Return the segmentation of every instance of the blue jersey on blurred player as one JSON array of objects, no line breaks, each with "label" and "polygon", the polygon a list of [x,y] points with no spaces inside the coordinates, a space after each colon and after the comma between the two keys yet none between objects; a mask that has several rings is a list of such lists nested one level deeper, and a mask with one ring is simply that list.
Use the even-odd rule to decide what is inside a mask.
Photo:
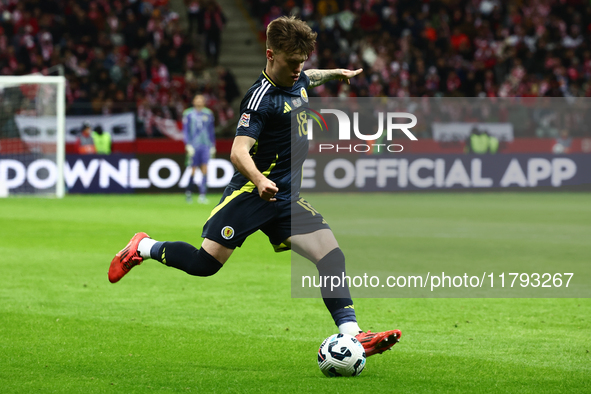
[{"label": "blue jersey on blurred player", "polygon": [[186,194],[187,202],[192,202],[192,187],[194,183],[194,176],[196,168],[199,167],[203,176],[199,188],[200,195],[198,201],[201,203],[206,203],[207,179],[207,166],[209,159],[215,152],[214,116],[212,111],[205,107],[205,99],[203,95],[199,94],[194,97],[193,103],[193,107],[184,111],[183,116],[183,131],[184,139],[187,155],[187,166],[191,166],[191,176],[187,187]]}]

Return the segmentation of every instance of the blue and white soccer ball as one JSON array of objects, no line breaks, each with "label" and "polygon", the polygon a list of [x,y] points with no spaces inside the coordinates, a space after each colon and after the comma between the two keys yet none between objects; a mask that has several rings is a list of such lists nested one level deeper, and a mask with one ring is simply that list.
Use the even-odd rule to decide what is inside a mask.
[{"label": "blue and white soccer ball", "polygon": [[328,377],[348,376],[357,376],[363,371],[366,361],[365,351],[362,345],[355,337],[345,334],[334,334],[323,341],[318,352],[318,362],[320,370]]}]

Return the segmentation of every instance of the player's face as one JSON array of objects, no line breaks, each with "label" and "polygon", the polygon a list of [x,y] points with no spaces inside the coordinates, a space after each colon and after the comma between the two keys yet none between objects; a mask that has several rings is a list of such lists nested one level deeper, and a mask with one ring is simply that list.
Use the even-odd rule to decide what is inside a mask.
[{"label": "player's face", "polygon": [[276,81],[278,83],[282,86],[293,86],[298,79],[302,70],[305,60],[307,60],[307,56],[302,54],[290,54],[282,52],[274,52],[274,65]]},{"label": "player's face", "polygon": [[196,95],[193,101],[194,108],[203,108],[205,104],[205,100],[204,96],[200,95]]}]

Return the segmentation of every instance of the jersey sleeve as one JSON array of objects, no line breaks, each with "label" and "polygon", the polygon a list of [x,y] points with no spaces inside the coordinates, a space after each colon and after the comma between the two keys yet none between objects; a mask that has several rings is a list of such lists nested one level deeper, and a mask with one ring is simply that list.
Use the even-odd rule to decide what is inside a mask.
[{"label": "jersey sleeve", "polygon": [[184,140],[184,143],[187,144],[189,143],[189,112],[185,111],[183,115],[182,124],[182,128]]},{"label": "jersey sleeve", "polygon": [[264,95],[248,94],[243,100],[241,106],[241,115],[237,127],[236,136],[247,136],[257,140],[267,121],[270,103],[268,96]]}]

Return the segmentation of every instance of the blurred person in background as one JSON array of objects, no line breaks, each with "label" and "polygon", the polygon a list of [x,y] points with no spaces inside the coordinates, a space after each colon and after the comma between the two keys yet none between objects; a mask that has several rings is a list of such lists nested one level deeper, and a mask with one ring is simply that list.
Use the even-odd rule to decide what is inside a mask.
[{"label": "blurred person in background", "polygon": [[109,132],[104,132],[102,127],[100,125],[96,127],[96,130],[92,131],[92,138],[94,142],[95,149],[97,154],[107,155],[111,154],[112,145],[111,136]]},{"label": "blurred person in background", "polygon": [[570,137],[569,129],[563,129],[560,131],[560,135],[557,139],[552,149],[553,153],[558,154],[566,154],[570,153],[572,142],[572,137]]},{"label": "blurred person in background", "polygon": [[96,154],[96,150],[94,142],[92,135],[92,131],[89,122],[83,122],[82,129],[78,138],[76,142],[76,149],[77,153],[82,154]]},{"label": "blurred person in background", "polygon": [[197,94],[194,98],[193,103],[193,107],[184,111],[183,116],[183,132],[185,145],[187,156],[187,166],[191,166],[191,176],[186,191],[186,199],[188,203],[192,203],[192,190],[194,183],[195,170],[199,167],[202,174],[201,182],[199,185],[199,196],[198,203],[208,203],[206,196],[207,188],[207,165],[210,157],[215,156],[215,146],[214,117],[213,113],[210,109],[205,107],[205,97],[201,94]]},{"label": "blurred person in background", "polygon": [[482,154],[486,154],[488,153],[493,154],[497,153],[499,146],[499,140],[495,137],[484,131],[474,127],[466,141],[465,148],[465,153]]},{"label": "blurred person in background", "polygon": [[220,7],[215,0],[212,0],[207,3],[203,18],[203,27],[205,34],[205,51],[212,66],[217,66],[221,45],[221,35],[223,28],[226,23],[226,19]]}]

